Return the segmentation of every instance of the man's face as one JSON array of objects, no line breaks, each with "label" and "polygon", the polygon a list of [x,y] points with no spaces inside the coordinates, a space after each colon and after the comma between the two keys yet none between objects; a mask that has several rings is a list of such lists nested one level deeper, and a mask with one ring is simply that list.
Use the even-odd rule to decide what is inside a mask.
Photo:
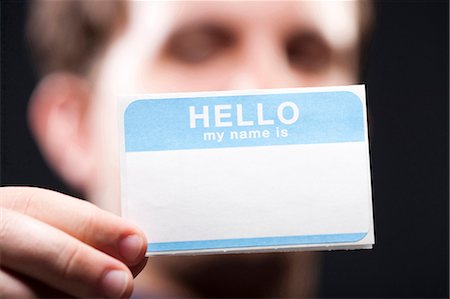
[{"label": "man's face", "polygon": [[92,141],[95,147],[98,165],[91,186],[87,187],[90,198],[104,208],[115,212],[119,211],[118,197],[119,175],[116,128],[116,103],[118,95],[143,93],[268,88],[351,84],[356,82],[358,69],[359,4],[355,2],[217,2],[211,1],[178,3],[130,2],[127,26],[112,42],[95,70],[94,92],[90,115],[90,125],[93,130]]}]

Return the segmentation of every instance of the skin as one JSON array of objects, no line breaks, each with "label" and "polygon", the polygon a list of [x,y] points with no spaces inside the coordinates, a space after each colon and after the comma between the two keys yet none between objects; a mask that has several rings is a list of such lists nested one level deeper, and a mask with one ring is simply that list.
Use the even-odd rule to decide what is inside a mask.
[{"label": "skin", "polygon": [[[5,187],[0,190],[2,220],[0,224],[0,238],[2,261],[0,295],[25,297],[67,294],[78,297],[129,297],[135,283],[141,292],[187,296],[197,294],[186,277],[204,281],[211,272],[206,269],[212,265],[219,272],[224,264],[237,263],[251,277],[260,277],[268,289],[261,294],[308,296],[302,289],[313,289],[316,257],[310,253],[221,257],[154,258],[136,282],[132,279],[145,266],[146,237],[135,225],[115,215],[120,212],[118,161],[115,106],[116,95],[157,92],[271,88],[352,84],[357,81],[358,43],[358,11],[356,2],[262,2],[218,2],[160,3],[130,2],[127,24],[102,53],[86,77],[64,72],[55,72],[43,78],[33,94],[29,111],[30,125],[42,151],[49,163],[68,183],[84,192],[93,204],[51,191],[26,187]],[[257,273],[271,264],[282,265],[282,270],[265,276]],[[232,275],[225,270],[217,275],[217,281],[233,285]],[[296,277],[305,284],[298,287],[291,277]],[[191,268],[199,269],[196,273],[188,272]],[[278,289],[272,287],[270,283],[277,283]],[[275,281],[277,275],[283,279]]]}]

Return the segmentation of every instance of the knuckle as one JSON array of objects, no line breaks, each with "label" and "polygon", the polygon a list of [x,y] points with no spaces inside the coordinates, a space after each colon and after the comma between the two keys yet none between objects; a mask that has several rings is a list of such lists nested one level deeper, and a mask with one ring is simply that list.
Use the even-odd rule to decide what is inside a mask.
[{"label": "knuckle", "polygon": [[90,202],[79,200],[80,207],[79,212],[80,220],[81,218],[80,224],[77,229],[77,236],[79,236],[79,239],[84,241],[93,239],[91,238],[98,234],[98,226],[102,221],[102,210],[101,210]]},{"label": "knuckle", "polygon": [[69,279],[73,274],[75,270],[76,265],[78,265],[82,250],[81,245],[76,243],[71,242],[67,242],[63,249],[60,251],[59,260],[59,266],[61,274],[62,279]]},{"label": "knuckle", "polygon": [[0,207],[0,213],[2,220],[1,218],[0,225],[0,244],[2,244],[7,241],[9,235],[11,235],[11,230],[14,226],[14,218],[9,216],[6,209],[2,207]]},{"label": "knuckle", "polygon": [[95,234],[95,226],[98,219],[97,210],[91,208],[86,210],[84,214],[83,224],[79,226],[79,230],[78,234],[82,240],[87,240],[91,238],[89,237]]}]

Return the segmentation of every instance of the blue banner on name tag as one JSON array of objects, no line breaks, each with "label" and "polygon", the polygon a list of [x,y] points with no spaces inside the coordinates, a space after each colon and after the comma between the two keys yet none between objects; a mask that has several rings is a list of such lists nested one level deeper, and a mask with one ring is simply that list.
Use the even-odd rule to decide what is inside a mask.
[{"label": "blue banner on name tag", "polygon": [[125,152],[131,152],[236,147],[263,146],[299,144],[332,143],[364,141],[364,115],[362,103],[358,96],[348,91],[331,92],[288,93],[272,94],[210,96],[158,99],[142,99],[134,101],[126,108],[124,116],[125,140]]}]

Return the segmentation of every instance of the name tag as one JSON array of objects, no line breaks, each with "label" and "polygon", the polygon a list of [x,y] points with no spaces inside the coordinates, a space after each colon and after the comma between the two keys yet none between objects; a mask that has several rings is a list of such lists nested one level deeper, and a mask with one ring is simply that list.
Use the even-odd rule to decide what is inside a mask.
[{"label": "name tag", "polygon": [[121,170],[122,215],[138,224],[149,239],[147,255],[269,251],[372,248],[374,241],[365,93],[364,85],[350,86],[239,91],[137,95],[124,97],[118,103]]}]

